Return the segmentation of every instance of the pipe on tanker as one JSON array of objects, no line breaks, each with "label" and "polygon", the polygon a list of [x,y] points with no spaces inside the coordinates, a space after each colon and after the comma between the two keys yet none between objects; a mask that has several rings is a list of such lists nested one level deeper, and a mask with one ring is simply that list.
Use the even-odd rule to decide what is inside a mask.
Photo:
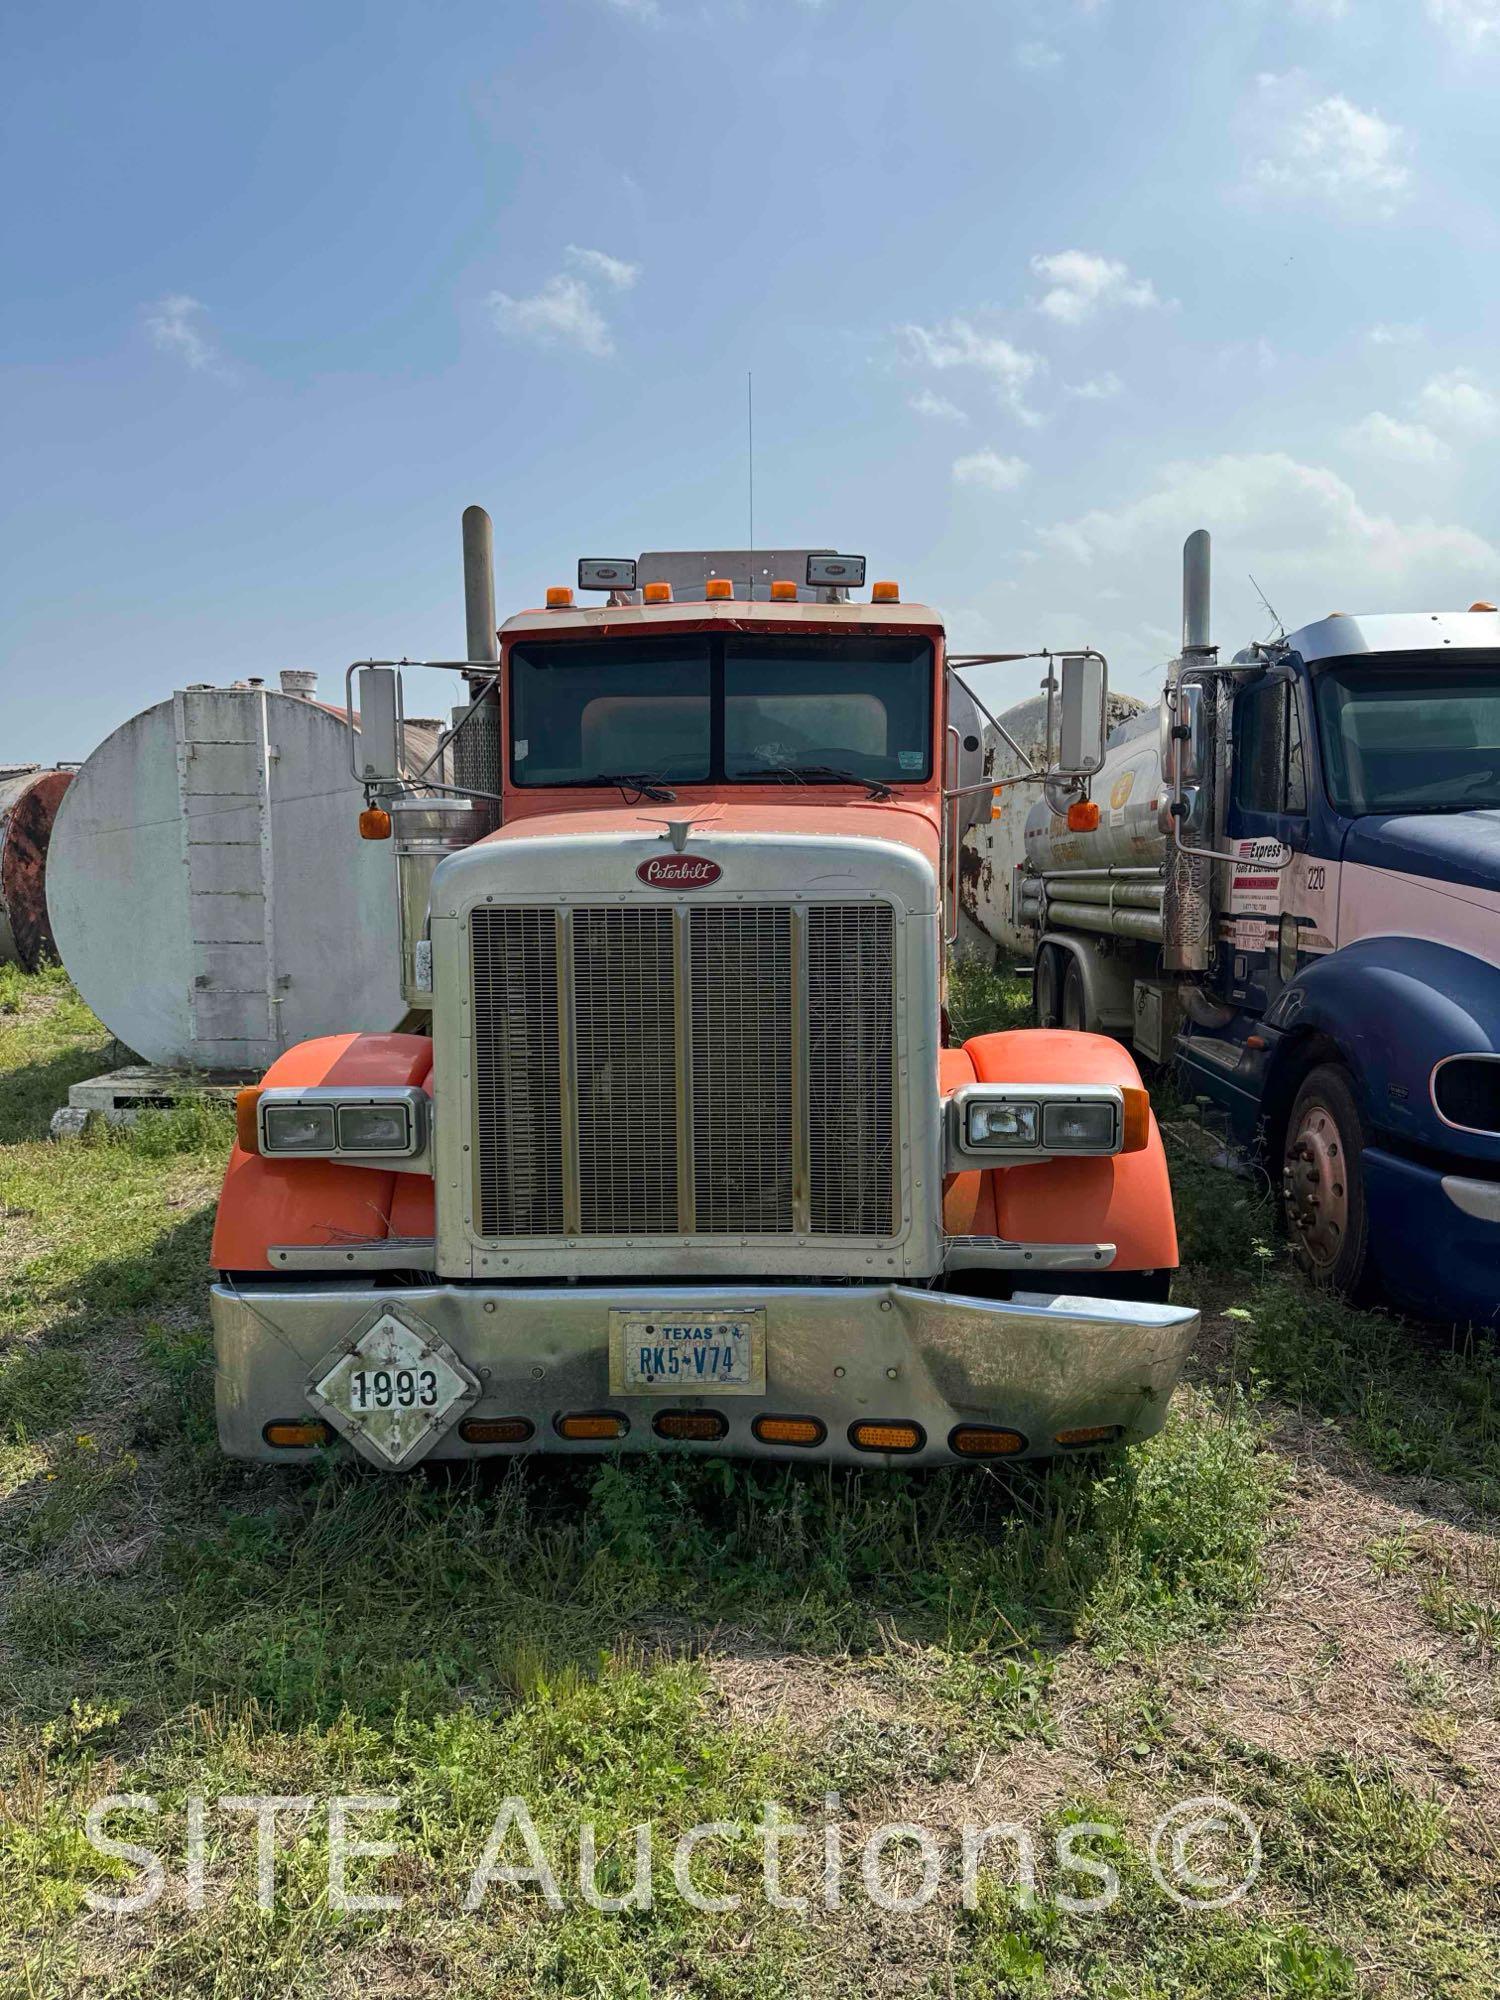
[{"label": "pipe on tanker", "polygon": [[1149,942],[1160,943],[1162,935],[1162,917],[1159,910],[1135,909],[1110,909],[1098,905],[1070,902],[1048,902],[1046,913],[1047,927],[1062,927]]},{"label": "pipe on tanker", "polygon": [[[479,695],[454,740],[454,784],[461,790],[473,790],[477,832],[492,831],[499,823],[499,805],[485,794],[498,794],[501,789],[500,723],[498,695],[493,687]],[[495,600],[492,522],[485,508],[470,504],[461,517],[466,629],[466,657],[471,661],[498,662],[499,654]],[[463,712],[455,712],[455,725]]]},{"label": "pipe on tanker", "polygon": [[1086,903],[1120,908],[1124,907],[1160,910],[1163,897],[1163,884],[1160,878],[1153,882],[1071,880],[1055,891],[1048,883],[1048,894],[1069,903]]}]

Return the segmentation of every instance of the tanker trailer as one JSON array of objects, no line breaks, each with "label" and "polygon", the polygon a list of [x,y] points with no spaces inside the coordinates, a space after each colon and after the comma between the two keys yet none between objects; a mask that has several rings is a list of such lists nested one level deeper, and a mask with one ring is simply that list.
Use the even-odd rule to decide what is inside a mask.
[{"label": "tanker trailer", "polygon": [[46,886],[47,861],[57,811],[74,774],[68,770],[26,765],[0,767],[0,962],[15,962],[25,971],[35,971],[44,960],[58,956],[49,916]]},{"label": "tanker trailer", "polygon": [[137,714],[106,738],[79,769],[57,817],[48,870],[49,899],[59,955],[80,992],[118,1040],[149,1063],[208,1071],[260,1070],[292,1042],[350,1028],[393,1029],[404,1016],[391,849],[360,840],[356,821],[362,793],[354,777],[344,713],[312,700],[307,675],[288,671],[280,693],[253,682],[226,688],[193,685]]},{"label": "tanker trailer", "polygon": [[[1016,919],[1015,880],[1025,861],[1024,829],[1036,792],[1017,785],[1005,785],[966,835],[960,856],[961,950],[983,957],[1029,961],[1034,948],[1034,931]],[[1047,698],[1043,692],[1019,701],[983,730],[982,776],[1002,780],[1022,777],[1030,766],[1041,769],[1047,758]],[[1145,706],[1135,696],[1109,691],[1106,714],[1112,747]]]}]

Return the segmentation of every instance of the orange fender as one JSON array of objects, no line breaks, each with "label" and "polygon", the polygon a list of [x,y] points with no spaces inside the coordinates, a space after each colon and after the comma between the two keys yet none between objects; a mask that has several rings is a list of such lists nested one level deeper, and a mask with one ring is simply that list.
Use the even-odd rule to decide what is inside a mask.
[{"label": "orange fender", "polygon": [[[213,1265],[220,1270],[254,1271],[268,1269],[271,1246],[299,1244],[311,1247],[386,1237],[398,1187],[421,1179],[427,1189],[430,1210],[432,1182],[424,1176],[400,1175],[326,1161],[271,1160],[235,1146],[229,1162],[218,1207],[211,1254]],[[299,1044],[280,1055],[262,1078],[266,1086],[295,1087],[337,1086],[357,1089],[378,1084],[427,1084],[434,1051],[429,1037],[391,1033],[327,1036]],[[408,1197],[399,1233],[430,1234],[432,1230],[406,1229],[405,1220],[417,1211]]]},{"label": "orange fender", "polygon": [[[1142,1151],[1105,1158],[1064,1159],[998,1170],[984,1176],[993,1186],[995,1233],[1013,1242],[1110,1241],[1117,1245],[1114,1271],[1175,1269],[1179,1259],[1168,1167],[1154,1111],[1147,1145]],[[963,1045],[977,1081],[991,1083],[1102,1083],[1140,1087],[1140,1072],[1126,1047],[1106,1036],[1067,1030],[1022,1029],[977,1036]]]}]

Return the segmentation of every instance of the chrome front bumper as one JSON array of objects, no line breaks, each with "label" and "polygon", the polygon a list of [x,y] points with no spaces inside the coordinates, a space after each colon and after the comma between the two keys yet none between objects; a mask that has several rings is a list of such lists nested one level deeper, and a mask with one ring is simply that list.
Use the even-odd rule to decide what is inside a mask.
[{"label": "chrome front bumper", "polygon": [[[550,1453],[595,1455],[621,1449],[864,1463],[883,1457],[854,1447],[848,1429],[858,1420],[916,1422],[925,1434],[922,1448],[889,1463],[952,1464],[949,1434],[961,1423],[991,1424],[1022,1433],[1028,1458],[1051,1454],[1059,1431],[1108,1426],[1129,1443],[1157,1431],[1200,1322],[1194,1309],[1037,1293],[999,1304],[895,1285],[846,1286],[519,1288],[473,1285],[400,1288],[312,1277],[299,1282],[245,1290],[221,1283],[212,1288],[218,1422],[222,1448],[233,1457],[274,1462],[310,1458],[314,1452],[273,1447],[263,1438],[266,1424],[311,1416],[308,1389],[331,1354],[377,1306],[409,1311],[439,1336],[482,1382],[481,1396],[464,1417],[528,1419],[534,1434],[522,1445],[470,1445],[452,1426],[423,1455],[438,1460]],[[621,1395],[610,1391],[608,1328],[612,1308],[659,1311],[764,1309],[767,1390],[756,1395]],[[728,1422],[727,1436],[713,1443],[664,1442],[651,1429],[654,1416],[671,1409],[716,1409]],[[761,1414],[818,1417],[827,1428],[826,1442],[810,1449],[763,1444],[751,1432]],[[616,1411],[630,1422],[626,1438],[610,1443],[567,1441],[554,1428],[561,1415]]]}]

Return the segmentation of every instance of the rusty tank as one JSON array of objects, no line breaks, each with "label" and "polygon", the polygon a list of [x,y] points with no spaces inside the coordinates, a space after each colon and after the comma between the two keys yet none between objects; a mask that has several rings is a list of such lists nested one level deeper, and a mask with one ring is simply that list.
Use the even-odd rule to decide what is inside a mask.
[{"label": "rusty tank", "polygon": [[57,956],[46,897],[46,866],[57,809],[74,775],[70,770],[32,765],[0,766],[0,962],[18,963],[25,971],[35,971],[43,961]]}]

